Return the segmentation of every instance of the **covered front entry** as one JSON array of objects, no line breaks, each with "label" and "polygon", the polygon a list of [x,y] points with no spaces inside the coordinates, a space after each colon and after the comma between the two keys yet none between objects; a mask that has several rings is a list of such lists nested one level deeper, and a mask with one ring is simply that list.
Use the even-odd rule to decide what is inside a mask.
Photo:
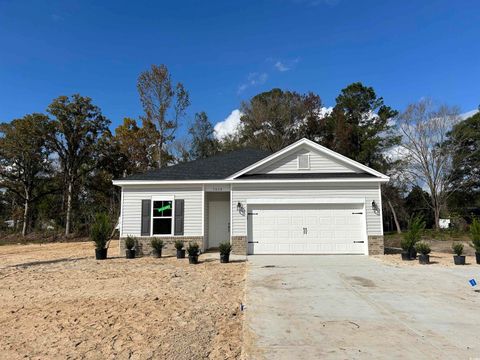
[{"label": "covered front entry", "polygon": [[330,203],[326,204],[257,204],[248,206],[248,254],[367,254],[367,243],[365,213],[363,204],[339,204]]},{"label": "covered front entry", "polygon": [[206,193],[206,202],[207,206],[206,217],[207,217],[206,222],[207,230],[206,228],[207,240],[207,248],[217,248],[221,242],[228,242],[230,238],[230,192],[212,192],[210,193]]}]

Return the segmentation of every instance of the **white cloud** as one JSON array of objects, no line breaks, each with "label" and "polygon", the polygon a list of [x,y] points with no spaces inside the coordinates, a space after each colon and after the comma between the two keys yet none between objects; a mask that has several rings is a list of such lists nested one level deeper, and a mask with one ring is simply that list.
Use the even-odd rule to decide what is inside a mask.
[{"label": "white cloud", "polygon": [[274,66],[275,66],[275,67],[278,71],[283,72],[290,70],[290,67],[287,66],[280,61],[277,61]]},{"label": "white cloud", "polygon": [[55,22],[60,22],[64,20],[64,17],[58,14],[54,14],[56,13],[52,14],[51,15],[51,19]]},{"label": "white cloud", "polygon": [[264,84],[267,80],[268,79],[268,75],[267,73],[263,73],[253,72],[255,73],[250,73],[247,78],[247,81],[242,84],[238,87],[237,93],[239,94],[246,90],[248,87],[260,85]]},{"label": "white cloud", "polygon": [[226,119],[215,124],[214,129],[215,133],[215,137],[220,140],[224,138],[225,136],[233,134],[237,132],[240,124],[240,119],[243,114],[241,113],[239,109],[234,109]]},{"label": "white cloud", "polygon": [[404,147],[400,145],[396,145],[385,151],[384,155],[392,161],[395,161],[403,159],[409,156],[410,152]]},{"label": "white cloud", "polygon": [[333,107],[323,107],[318,110],[318,115],[319,119],[322,119],[331,114],[333,110]]},{"label": "white cloud", "polygon": [[[298,57],[294,59],[288,59],[278,60],[274,62],[273,66],[277,71],[281,72],[285,72],[293,69],[300,60]],[[268,58],[267,61],[274,61],[272,58]]]},{"label": "white cloud", "polygon": [[242,84],[239,87],[237,92],[240,93],[247,89],[248,88],[248,84],[244,84],[246,83]]}]

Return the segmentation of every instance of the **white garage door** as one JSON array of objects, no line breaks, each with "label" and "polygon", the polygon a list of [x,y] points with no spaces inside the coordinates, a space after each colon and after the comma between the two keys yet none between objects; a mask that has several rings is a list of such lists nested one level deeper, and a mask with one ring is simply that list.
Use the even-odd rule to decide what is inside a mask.
[{"label": "white garage door", "polygon": [[274,204],[266,205],[250,205],[248,209],[248,220],[249,254],[364,254],[366,245],[365,218],[363,204]]}]

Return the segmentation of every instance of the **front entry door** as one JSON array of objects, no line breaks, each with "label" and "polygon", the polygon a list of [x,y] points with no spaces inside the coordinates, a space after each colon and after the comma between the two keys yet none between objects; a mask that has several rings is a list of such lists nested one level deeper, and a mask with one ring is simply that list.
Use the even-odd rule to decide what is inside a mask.
[{"label": "front entry door", "polygon": [[218,247],[221,242],[228,242],[230,238],[230,201],[209,201],[208,222],[208,248],[214,248]]}]

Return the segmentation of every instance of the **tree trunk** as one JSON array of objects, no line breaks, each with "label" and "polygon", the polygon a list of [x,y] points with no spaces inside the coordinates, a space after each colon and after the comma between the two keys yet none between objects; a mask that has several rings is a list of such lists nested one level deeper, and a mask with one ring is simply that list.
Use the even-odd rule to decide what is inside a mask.
[{"label": "tree trunk", "polygon": [[434,213],[434,222],[435,220],[434,226],[436,230],[440,230],[439,222],[440,218],[440,209],[435,208]]},{"label": "tree trunk", "polygon": [[163,164],[162,159],[163,161],[162,157],[163,141],[164,140],[160,140],[159,142],[158,149],[158,164],[159,168],[162,168]]},{"label": "tree trunk", "polygon": [[14,197],[12,200],[11,209],[11,217],[13,220],[13,227],[15,231],[18,231],[18,220],[15,215],[16,202]]},{"label": "tree trunk", "polygon": [[396,212],[393,206],[390,201],[391,200],[387,200],[387,202],[393,215],[394,220],[398,235],[399,234],[401,234],[401,228],[397,218]]},{"label": "tree trunk", "polygon": [[437,198],[435,198],[437,197],[432,195],[432,205],[434,216],[434,226],[435,230],[440,230],[439,223],[441,207]]},{"label": "tree trunk", "polygon": [[70,233],[71,217],[72,199],[73,185],[73,181],[69,180],[68,184],[67,195],[67,204],[66,215],[65,232],[65,236],[68,236]]},{"label": "tree trunk", "polygon": [[24,206],[23,225],[22,232],[22,236],[25,237],[27,233],[28,228],[29,214],[29,204],[30,200],[28,195],[27,193]]}]

